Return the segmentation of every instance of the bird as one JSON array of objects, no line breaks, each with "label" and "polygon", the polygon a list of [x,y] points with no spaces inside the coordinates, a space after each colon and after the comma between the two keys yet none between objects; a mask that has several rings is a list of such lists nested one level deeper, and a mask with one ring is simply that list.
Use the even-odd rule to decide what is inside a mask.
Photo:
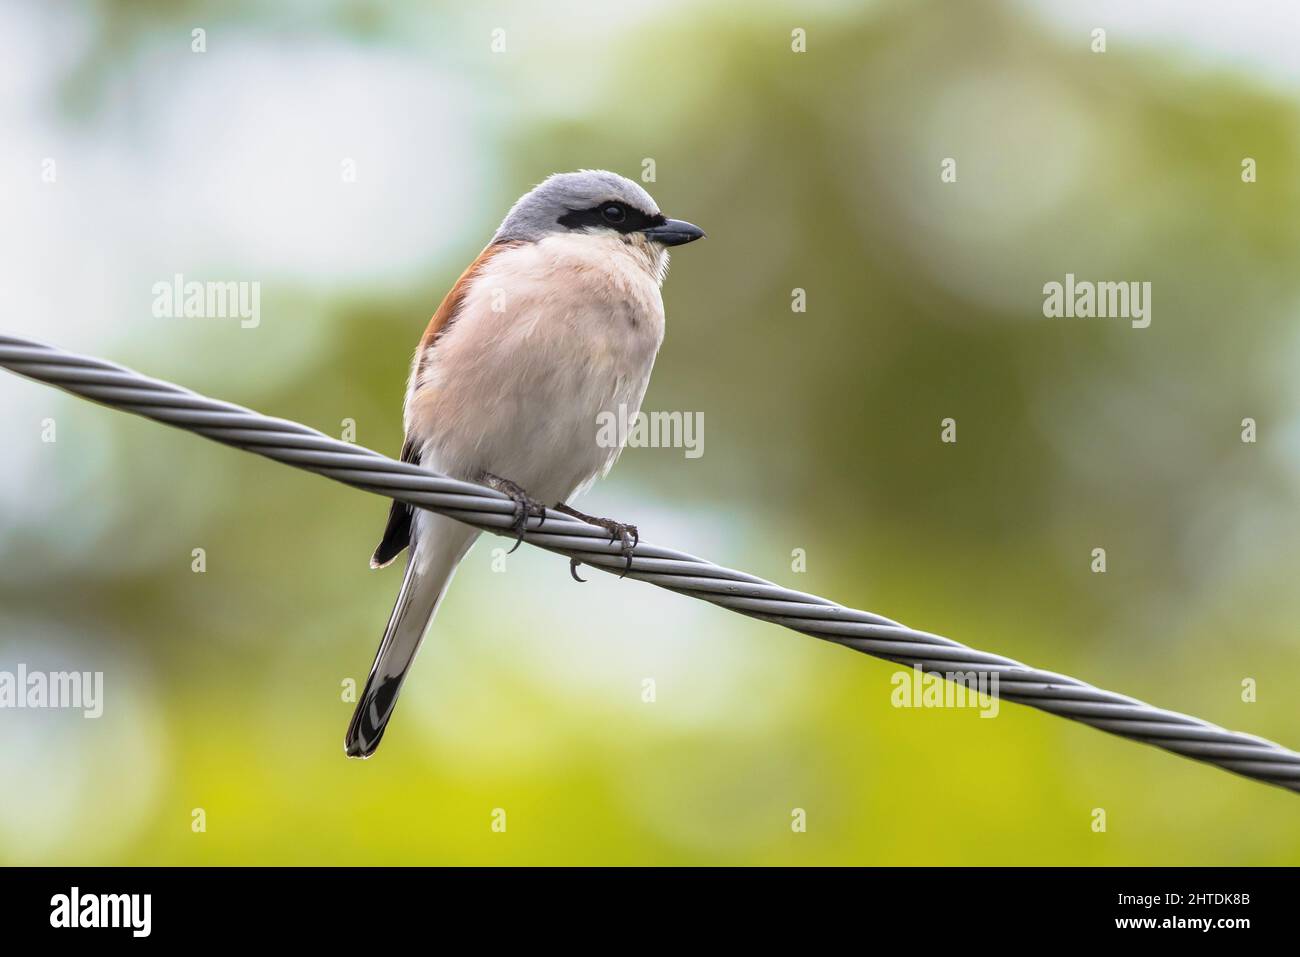
[{"label": "bird", "polygon": [[[499,490],[515,504],[512,528],[518,547],[530,517],[544,518],[547,503],[560,512],[604,529],[620,547],[628,567],[640,534],[635,525],[584,514],[568,504],[612,468],[622,445],[598,440],[597,422],[612,415],[631,422],[638,414],[664,334],[665,320],[661,290],[669,264],[668,249],[704,238],[704,231],[689,222],[665,217],[646,189],[632,180],[603,169],[550,175],[515,202],[485,248],[465,269],[432,315],[412,358],[403,410],[402,461]],[[405,574],[376,655],[345,736],[348,757],[373,756],[393,715],[401,687],[456,570],[480,532],[451,518],[393,501],[382,537],[370,560],[371,568],[383,568],[407,551]]]}]

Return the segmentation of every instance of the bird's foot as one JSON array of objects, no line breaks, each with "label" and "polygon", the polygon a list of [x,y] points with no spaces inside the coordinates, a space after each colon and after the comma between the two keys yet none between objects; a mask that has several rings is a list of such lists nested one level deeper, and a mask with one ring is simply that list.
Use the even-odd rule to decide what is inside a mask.
[{"label": "bird's foot", "polygon": [[504,494],[511,499],[515,506],[514,521],[511,527],[516,536],[515,543],[507,554],[513,553],[522,542],[529,517],[539,517],[538,530],[542,527],[545,517],[546,505],[529,496],[517,483],[485,471],[482,475],[482,483]]},{"label": "bird's foot", "polygon": [[[571,516],[594,526],[602,528],[609,532],[611,542],[621,542],[621,552],[625,560],[625,567],[619,577],[624,577],[631,568],[634,548],[639,544],[639,531],[635,525],[618,522],[611,519],[591,516],[576,510],[564,503],[559,503],[554,507],[557,511]],[[577,576],[577,568],[581,563],[576,559],[571,559],[570,573],[576,581],[586,581]]]}]

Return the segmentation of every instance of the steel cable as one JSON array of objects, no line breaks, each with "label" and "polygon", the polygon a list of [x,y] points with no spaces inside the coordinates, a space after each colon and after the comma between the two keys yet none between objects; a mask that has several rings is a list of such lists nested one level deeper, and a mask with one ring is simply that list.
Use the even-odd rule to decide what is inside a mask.
[{"label": "steel cable", "polygon": [[[626,576],[939,677],[974,672],[997,673],[999,698],[1025,705],[1120,736],[1149,744],[1261,781],[1300,792],[1300,755],[1264,738],[1227,730],[1197,718],[1159,708],[1069,677],[1033,668],[1009,658],[974,649],[944,637],[912,629],[883,616],[843,606],[677,551],[640,541],[635,548]],[[90,400],[185,430],[373,493],[438,512],[491,533],[511,535],[514,505],[503,493],[394,460],[366,448],[335,439],[299,423],[263,415],[93,357],[72,354],[31,340],[0,335],[0,367]],[[619,545],[601,529],[549,509],[543,519],[530,518],[524,541],[614,574],[622,573],[626,564]]]}]

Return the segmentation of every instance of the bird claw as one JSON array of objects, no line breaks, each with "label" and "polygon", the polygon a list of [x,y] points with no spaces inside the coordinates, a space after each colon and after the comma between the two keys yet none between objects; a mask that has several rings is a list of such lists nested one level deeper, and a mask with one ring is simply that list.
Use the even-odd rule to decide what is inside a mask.
[{"label": "bird claw", "polygon": [[546,506],[530,496],[516,483],[490,473],[484,473],[484,484],[504,494],[511,499],[515,506],[514,519],[510,528],[516,537],[515,543],[506,554],[512,554],[523,542],[529,517],[539,517],[538,530],[544,525]]},{"label": "bird claw", "polygon": [[599,524],[611,532],[610,542],[618,540],[621,544],[621,551],[625,560],[625,566],[619,577],[623,579],[632,567],[632,560],[635,547],[639,544],[639,531],[636,526],[604,519]]},{"label": "bird claw", "polygon": [[586,583],[587,580],[580,577],[577,573],[577,569],[581,566],[582,562],[577,557],[571,557],[570,562],[570,574],[574,581],[581,583]]},{"label": "bird claw", "polygon": [[[621,542],[621,553],[626,561],[619,578],[623,578],[631,570],[634,550],[639,543],[639,529],[634,525],[615,521],[611,519],[595,517],[578,511],[563,503],[555,505],[556,510],[581,520],[591,525],[605,529],[610,535],[610,542]],[[571,573],[577,579],[575,567],[572,563],[578,561],[575,559],[571,561]]]}]

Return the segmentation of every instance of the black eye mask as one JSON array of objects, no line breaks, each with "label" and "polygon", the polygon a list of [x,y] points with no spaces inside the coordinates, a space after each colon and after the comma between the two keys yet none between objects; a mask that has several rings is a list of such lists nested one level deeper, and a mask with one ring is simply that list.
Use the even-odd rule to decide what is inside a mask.
[{"label": "black eye mask", "polygon": [[652,216],[618,201],[609,201],[587,210],[573,210],[560,217],[556,222],[570,229],[579,229],[597,227],[609,228],[625,234],[642,231],[657,226],[663,225],[666,221],[664,215],[658,214]]}]

